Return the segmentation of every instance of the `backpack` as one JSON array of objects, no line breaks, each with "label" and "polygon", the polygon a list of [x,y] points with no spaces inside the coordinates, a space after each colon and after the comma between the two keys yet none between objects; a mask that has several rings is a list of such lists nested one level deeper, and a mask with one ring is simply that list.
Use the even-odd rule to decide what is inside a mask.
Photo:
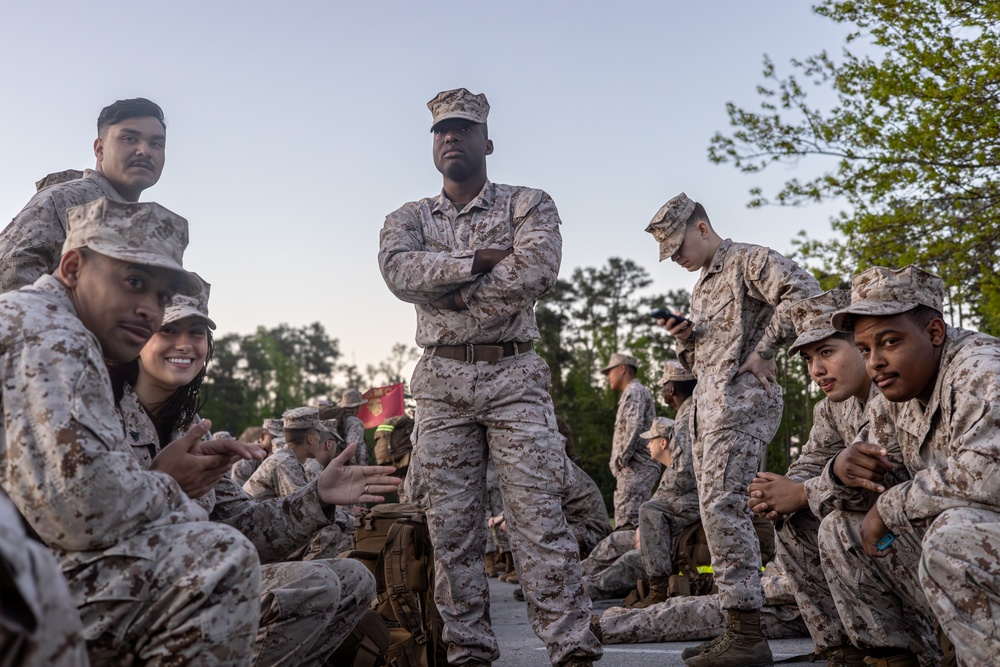
[{"label": "backpack", "polygon": [[414,419],[406,414],[390,418],[376,428],[375,436],[374,455],[377,465],[392,465],[398,468],[406,467],[409,462],[409,456],[412,449],[411,435],[414,427]]},{"label": "backpack", "polygon": [[[700,520],[690,525],[680,532],[672,547],[672,562],[676,572],[670,576],[669,589],[671,596],[705,595],[718,592],[711,563],[711,557],[704,529]],[[770,521],[754,516],[753,524],[759,538],[762,563],[767,563],[773,558],[775,550],[775,541],[773,525]]]},{"label": "backpack", "polygon": [[386,656],[387,664],[393,667],[443,667],[447,665],[446,647],[441,638],[443,623],[434,601],[434,577],[433,552],[424,513],[411,504],[379,504],[355,520],[355,549],[340,555],[362,561],[376,577],[376,597],[371,607],[385,622],[389,629],[390,643]]}]

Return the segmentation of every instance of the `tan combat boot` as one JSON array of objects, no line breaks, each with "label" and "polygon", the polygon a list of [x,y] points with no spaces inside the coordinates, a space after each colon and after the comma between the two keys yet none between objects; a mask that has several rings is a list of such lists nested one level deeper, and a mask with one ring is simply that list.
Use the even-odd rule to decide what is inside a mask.
[{"label": "tan combat boot", "polygon": [[669,597],[669,577],[654,577],[649,580],[649,590],[645,597],[625,607],[635,609],[648,607],[654,604],[665,602]]},{"label": "tan combat boot", "polygon": [[498,576],[497,565],[497,553],[494,551],[490,551],[485,554],[484,559],[484,565],[487,578],[494,578]]},{"label": "tan combat boot", "polygon": [[864,667],[867,655],[867,651],[850,645],[845,645],[828,649],[826,652],[827,659],[826,663],[827,667]]},{"label": "tan combat boot", "polygon": [[882,657],[867,657],[864,662],[865,665],[872,667],[919,667],[919,662],[917,658],[913,653],[905,651],[901,651],[891,655]]},{"label": "tan combat boot", "polygon": [[772,667],[773,659],[768,643],[761,630],[759,610],[727,609],[727,627],[716,643],[711,643],[701,652],[686,659],[687,667]]}]

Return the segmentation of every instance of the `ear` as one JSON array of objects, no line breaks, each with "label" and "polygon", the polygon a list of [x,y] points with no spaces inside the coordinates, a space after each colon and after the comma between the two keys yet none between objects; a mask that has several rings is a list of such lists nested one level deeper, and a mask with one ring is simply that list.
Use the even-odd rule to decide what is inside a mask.
[{"label": "ear", "polygon": [[493,154],[494,150],[494,145],[492,139],[487,139],[485,149],[485,155],[489,155]]},{"label": "ear", "polygon": [[943,345],[946,335],[946,325],[943,320],[939,318],[935,318],[929,323],[925,329],[928,333],[934,346],[939,347]]},{"label": "ear", "polygon": [[80,275],[80,270],[84,262],[84,258],[78,249],[72,249],[63,254],[60,260],[58,271],[62,283],[67,287],[71,289],[76,288],[79,283]]},{"label": "ear", "polygon": [[710,228],[708,224],[703,220],[702,220],[697,223],[697,225],[700,237],[704,239],[708,237]]},{"label": "ear", "polygon": [[94,153],[96,158],[99,163],[103,161],[103,151],[104,153],[103,140],[99,137],[94,140]]}]

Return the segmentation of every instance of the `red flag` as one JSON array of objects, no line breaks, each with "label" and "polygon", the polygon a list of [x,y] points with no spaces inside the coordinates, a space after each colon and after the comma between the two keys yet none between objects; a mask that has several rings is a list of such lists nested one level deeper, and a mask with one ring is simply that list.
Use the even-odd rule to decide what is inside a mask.
[{"label": "red flag", "polygon": [[368,400],[367,404],[360,406],[358,416],[364,423],[366,429],[378,426],[391,417],[404,415],[404,392],[402,383],[382,387],[372,388],[361,395]]}]

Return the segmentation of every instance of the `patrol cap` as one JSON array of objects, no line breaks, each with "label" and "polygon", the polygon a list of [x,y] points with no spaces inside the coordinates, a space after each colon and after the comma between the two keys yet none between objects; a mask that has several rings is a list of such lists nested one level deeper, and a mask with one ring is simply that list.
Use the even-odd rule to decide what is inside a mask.
[{"label": "patrol cap", "polygon": [[213,440],[234,439],[230,432],[226,431],[217,431],[219,432],[214,432],[212,436]]},{"label": "patrol cap", "polygon": [[323,419],[318,422],[317,427],[322,432],[326,434],[328,438],[332,438],[340,443],[344,442],[338,431],[338,419]]},{"label": "patrol cap", "polygon": [[943,311],[944,288],[942,279],[913,265],[898,269],[892,269],[884,267],[873,267],[852,277],[851,305],[836,312],[832,318],[832,326],[838,331],[853,332],[855,316],[891,316],[910,311],[922,304],[939,312]]},{"label": "patrol cap", "polygon": [[606,373],[617,366],[624,365],[628,365],[638,369],[638,362],[634,357],[620,353],[613,353],[610,358],[607,366],[601,369],[601,373]]},{"label": "patrol cap", "polygon": [[183,269],[182,258],[189,239],[187,220],[154,202],[142,203],[120,202],[104,197],[83,205],[67,209],[67,235],[62,249],[63,255],[70,250],[85,247],[108,257],[131,263],[171,270],[179,277],[178,292],[193,296],[201,292],[201,280]]},{"label": "patrol cap", "polygon": [[485,94],[474,94],[464,88],[459,88],[438,93],[427,105],[432,114],[433,119],[431,131],[442,121],[454,118],[459,118],[482,124],[487,122],[487,118],[490,107]]},{"label": "patrol cap", "polygon": [[851,299],[851,291],[836,289],[794,303],[791,309],[791,314],[797,334],[797,337],[788,351],[788,356],[794,356],[804,346],[820,341],[837,333],[830,321],[833,313],[849,306]]},{"label": "patrol cap", "polygon": [[306,406],[290,409],[283,413],[283,424],[285,430],[294,430],[314,428],[319,428],[319,413],[317,408]]},{"label": "patrol cap", "polygon": [[283,433],[284,423],[283,419],[268,418],[264,420],[263,425],[264,430],[274,438],[283,437]]},{"label": "patrol cap", "polygon": [[355,388],[350,388],[344,391],[339,407],[346,408],[358,407],[367,403],[367,400],[363,398],[360,392]]},{"label": "patrol cap", "polygon": [[640,434],[641,438],[648,440],[661,437],[669,439],[673,437],[673,432],[674,420],[669,418],[661,417],[656,417],[653,422],[649,430]]},{"label": "patrol cap", "polygon": [[695,210],[696,202],[689,198],[683,192],[671,199],[659,209],[644,231],[653,235],[660,247],[659,258],[661,262],[673,256],[681,246],[686,229],[686,222]]},{"label": "patrol cap", "polygon": [[211,330],[216,330],[216,324],[208,315],[208,302],[210,294],[211,285],[203,280],[198,274],[191,272],[201,283],[202,287],[201,293],[197,296],[189,296],[178,294],[173,297],[170,305],[166,308],[162,324],[166,324],[190,317],[197,317],[203,320]]},{"label": "patrol cap", "polygon": [[57,184],[80,179],[84,176],[84,172],[80,170],[72,169],[51,173],[46,176],[35,183],[36,187],[36,192]]},{"label": "patrol cap", "polygon": [[688,370],[676,359],[665,362],[662,375],[658,381],[658,385],[663,386],[670,382],[677,382],[690,381],[695,379],[692,373]]}]

